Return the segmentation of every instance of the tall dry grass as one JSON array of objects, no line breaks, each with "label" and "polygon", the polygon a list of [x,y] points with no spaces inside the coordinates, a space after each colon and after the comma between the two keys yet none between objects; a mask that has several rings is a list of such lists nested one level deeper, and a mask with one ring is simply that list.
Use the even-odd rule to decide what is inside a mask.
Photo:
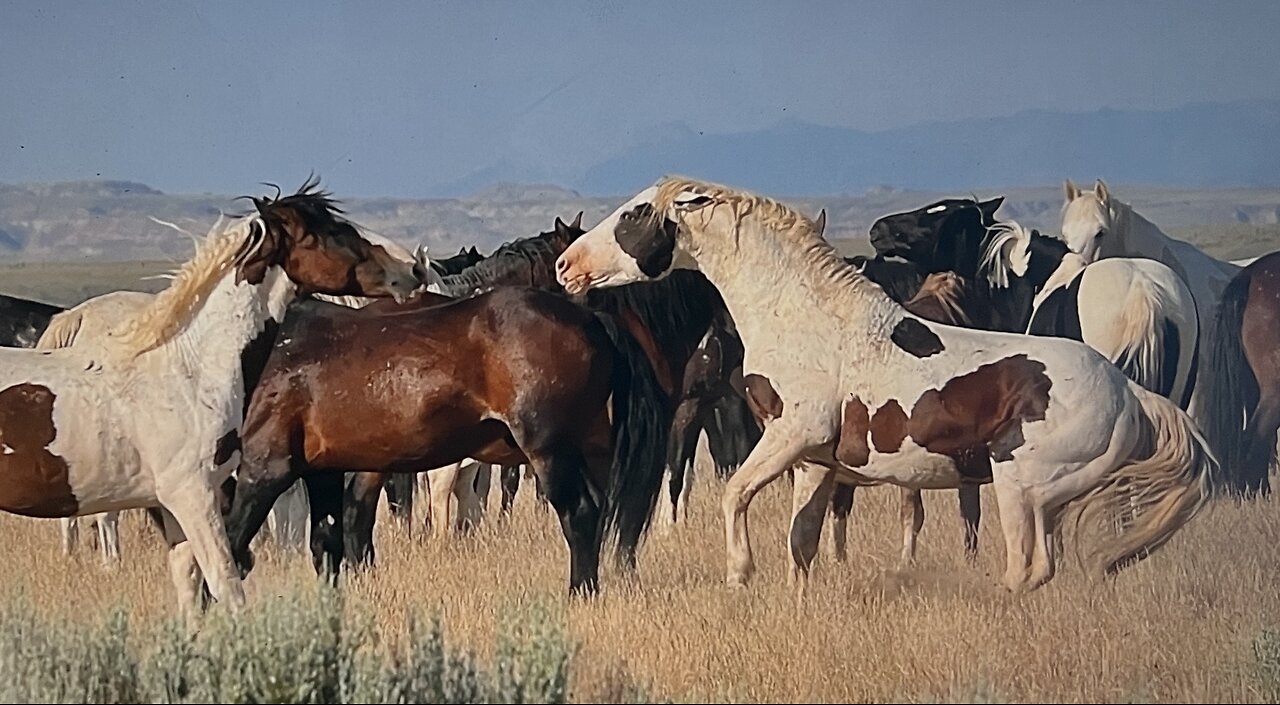
[{"label": "tall dry grass", "polygon": [[[403,644],[410,619],[439,614],[449,639],[491,660],[504,614],[546,604],[577,646],[568,681],[575,701],[626,699],[629,686],[645,686],[657,697],[773,702],[1007,699],[1069,701],[1264,701],[1276,697],[1280,642],[1260,637],[1280,623],[1280,509],[1274,501],[1215,504],[1156,554],[1108,584],[1091,584],[1070,561],[1047,588],[1017,597],[998,587],[1004,553],[995,504],[986,494],[978,564],[964,562],[954,492],[926,492],[927,517],[916,568],[900,571],[896,563],[901,535],[895,488],[860,489],[851,523],[848,562],[835,564],[824,549],[806,601],[798,605],[786,581],[786,528],[791,498],[785,478],[764,490],[752,508],[752,530],[760,572],[749,592],[730,592],[723,586],[723,533],[718,511],[719,485],[703,472],[694,489],[690,520],[667,535],[652,535],[642,550],[639,584],[628,584],[606,566],[603,594],[592,603],[567,600],[567,551],[553,515],[538,505],[526,485],[510,518],[499,519],[494,491],[485,522],[473,534],[440,543],[419,530],[412,538],[384,517],[378,528],[378,564],[371,571],[346,576],[344,609],[372,616],[383,640]],[[95,553],[62,557],[56,523],[2,516],[0,562],[5,568],[0,600],[28,599],[38,617],[96,619],[123,604],[132,630],[145,629],[174,614],[161,543],[139,516],[122,524],[123,564],[113,569],[102,568]],[[267,545],[247,586],[253,604],[294,600],[297,587],[314,582],[308,557],[278,553]]]}]

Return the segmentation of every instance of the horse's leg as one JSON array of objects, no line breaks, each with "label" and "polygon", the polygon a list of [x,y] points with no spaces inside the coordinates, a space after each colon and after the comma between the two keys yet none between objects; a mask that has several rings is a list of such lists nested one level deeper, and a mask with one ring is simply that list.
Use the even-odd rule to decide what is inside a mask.
[{"label": "horse's leg", "polygon": [[906,567],[914,565],[916,558],[918,536],[923,526],[925,513],[922,498],[921,490],[902,487],[900,491],[900,518],[903,529],[903,542],[900,560],[901,567]]},{"label": "horse's leg", "polygon": [[232,552],[243,576],[252,570],[254,560],[249,546],[262,527],[276,500],[297,478],[292,469],[288,458],[273,458],[261,461],[255,460],[255,454],[247,447],[238,474],[237,485],[231,508],[227,511],[226,524]]},{"label": "horse's leg", "polygon": [[591,493],[586,481],[587,466],[581,451],[565,443],[559,448],[547,453],[528,453],[530,462],[546,491],[547,499],[558,515],[570,552],[570,570],[569,591],[572,596],[598,593],[599,560],[601,547],[601,508]]},{"label": "horse's leg", "polygon": [[754,568],[748,528],[747,511],[751,501],[761,489],[792,467],[806,447],[813,443],[803,428],[797,428],[797,423],[787,423],[791,417],[784,416],[773,421],[766,428],[759,442],[739,469],[727,481],[722,500],[722,511],[725,523],[726,553],[726,579],[729,587],[746,587]]},{"label": "horse's leg", "polygon": [[[344,555],[344,488],[345,472],[328,470],[308,472],[304,477],[310,508],[311,532],[310,547],[316,574],[328,581],[330,585],[336,586]],[[375,492],[373,500],[376,504],[379,494]],[[364,473],[355,473],[357,479]]]},{"label": "horse's leg", "polygon": [[389,512],[396,524],[402,527],[412,535],[413,514],[416,479],[413,474],[403,473],[392,473],[381,486],[385,488]]},{"label": "horse's leg", "polygon": [[99,515],[97,528],[102,550],[102,556],[104,564],[111,565],[119,562],[121,558],[120,553],[119,528],[119,510],[112,510]]},{"label": "horse's leg", "polygon": [[1244,460],[1243,465],[1247,470],[1242,474],[1249,479],[1248,492],[1266,496],[1270,494],[1270,472],[1276,449],[1276,435],[1280,427],[1280,388],[1260,386],[1261,395],[1258,403],[1246,426],[1245,432],[1246,446],[1243,456]]},{"label": "horse's leg", "polygon": [[[683,399],[675,410],[668,442],[666,469],[669,479],[660,492],[656,528],[663,533],[668,533],[677,521],[681,508],[679,499],[683,496],[697,442],[698,435],[701,430],[699,408],[702,401],[696,397]],[[683,507],[685,513],[687,518],[687,507]]]},{"label": "horse's leg", "polygon": [[63,552],[65,556],[69,556],[73,555],[79,536],[79,527],[80,517],[76,516],[65,517],[60,520],[62,539]]},{"label": "horse's leg", "polygon": [[838,482],[833,489],[831,498],[832,528],[832,559],[837,562],[844,562],[847,557],[847,528],[854,501],[855,485]]},{"label": "horse's leg", "polygon": [[972,562],[976,560],[978,548],[978,535],[981,512],[980,485],[962,485],[958,490],[958,499],[960,512],[964,525],[964,540],[965,556],[968,561]]},{"label": "horse's leg", "polygon": [[430,485],[431,509],[431,519],[434,536],[440,540],[445,540],[454,530],[455,519],[452,509],[452,500],[455,494],[455,486],[458,480],[462,461],[426,471]]},{"label": "horse's leg", "polygon": [[191,549],[214,599],[226,603],[235,611],[245,605],[245,595],[241,577],[236,567],[223,518],[221,497],[218,489],[210,485],[206,478],[212,475],[213,468],[199,463],[186,463],[197,470],[194,474],[187,472],[156,473],[157,479],[156,494],[160,503],[174,518],[191,545]]},{"label": "horse's leg", "polygon": [[491,489],[493,481],[494,465],[489,463],[477,463],[474,485],[474,496],[476,500],[475,510],[476,514],[474,524],[478,526],[486,518]]},{"label": "horse's leg", "polygon": [[788,574],[788,584],[797,588],[797,596],[803,595],[806,589],[811,568],[818,551],[825,514],[831,499],[836,477],[834,472],[823,466],[808,462],[797,465],[799,470],[793,488],[792,514],[789,543],[792,560]]},{"label": "horse's leg", "polygon": [[520,465],[503,465],[501,468],[500,481],[502,493],[500,508],[500,516],[508,516],[519,488],[522,469]]},{"label": "horse's leg", "polygon": [[1005,535],[1006,547],[1006,570],[1003,583],[1011,592],[1020,592],[1027,585],[1032,558],[1034,539],[1034,517],[1020,486],[1004,477],[1005,473],[996,470],[994,476],[994,484],[1002,529]]},{"label": "horse's leg", "polygon": [[[338,494],[344,499],[337,510],[342,518],[344,552],[337,554],[325,550],[324,540],[318,544],[313,543],[313,557],[318,560],[323,553],[338,561],[349,557],[355,567],[371,566],[375,560],[374,535],[378,505],[383,489],[399,484],[398,492],[402,492],[406,484],[413,485],[413,474],[405,473],[352,472],[343,481],[345,491],[340,488]],[[320,515],[313,512],[312,521],[314,537],[315,527],[330,511],[334,511],[331,499],[323,499],[326,505]],[[323,480],[315,488],[309,487],[309,491],[329,496],[332,491],[331,480]],[[410,483],[397,483],[400,474],[409,479]],[[332,543],[331,535],[327,540]]]},{"label": "horse's leg", "polygon": [[201,593],[208,590],[194,555],[193,548],[176,519],[168,510],[161,508],[151,508],[153,521],[158,518],[168,550],[168,561],[171,580],[175,589],[178,610],[179,614],[189,627],[194,627],[197,617],[206,609],[208,600]]},{"label": "horse's leg", "polygon": [[1056,519],[1056,512],[1046,507],[1044,503],[1038,502],[1032,508],[1034,523],[1034,549],[1030,575],[1027,585],[1027,589],[1033,589],[1045,583],[1053,577],[1055,570],[1054,539]]},{"label": "horse's leg", "polygon": [[457,525],[460,532],[465,533],[475,529],[479,522],[480,513],[480,503],[476,489],[477,476],[481,464],[473,459],[466,459],[459,467],[453,486],[453,494],[457,501],[458,513]]}]

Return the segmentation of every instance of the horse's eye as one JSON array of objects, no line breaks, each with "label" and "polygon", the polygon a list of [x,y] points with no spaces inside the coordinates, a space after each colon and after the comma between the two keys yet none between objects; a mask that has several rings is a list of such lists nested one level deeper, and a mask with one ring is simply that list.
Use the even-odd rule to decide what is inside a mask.
[{"label": "horse's eye", "polygon": [[1098,231],[1095,237],[1100,239],[1101,238],[1107,234],[1107,229],[1103,229]]}]

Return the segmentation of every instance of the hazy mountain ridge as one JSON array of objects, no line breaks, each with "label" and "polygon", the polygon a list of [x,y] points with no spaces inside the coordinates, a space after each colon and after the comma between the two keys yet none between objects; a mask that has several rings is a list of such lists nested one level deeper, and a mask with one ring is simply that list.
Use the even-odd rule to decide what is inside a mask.
[{"label": "hazy mountain ridge", "polygon": [[[166,194],[142,184],[126,182],[72,182],[51,184],[0,185],[0,262],[64,261],[69,262],[184,259],[192,252],[189,238],[149,218],[154,217],[203,236],[221,211],[233,215],[248,212],[249,202],[211,194]],[[504,242],[550,230],[557,216],[569,221],[582,209],[587,226],[604,217],[631,194],[590,198],[560,187],[542,184],[527,186],[508,183],[462,199],[346,199],[335,193],[351,219],[411,248],[422,241],[433,255],[447,256],[473,244],[486,254]],[[778,197],[812,215],[827,208],[829,240],[848,240],[855,249],[865,244],[868,225],[883,214],[919,207],[944,196],[1007,197],[998,215],[1056,233],[1062,198],[1061,184],[1047,186],[924,192],[878,187],[858,196]],[[1211,190],[1148,187],[1111,183],[1112,191],[1166,230],[1215,224],[1271,225],[1280,222],[1280,188],[1250,188]]]},{"label": "hazy mountain ridge", "polygon": [[769,193],[859,193],[882,182],[910,189],[938,190],[992,187],[1001,185],[1051,183],[1069,174],[1081,179],[1099,176],[1121,182],[1201,187],[1268,186],[1280,183],[1280,100],[1193,104],[1167,110],[1101,110],[1074,113],[1031,110],[1004,116],[928,122],[879,131],[823,126],[789,118],[763,130],[729,134],[714,134],[673,127],[642,140],[566,181],[583,193],[612,193],[672,173],[691,174]]}]

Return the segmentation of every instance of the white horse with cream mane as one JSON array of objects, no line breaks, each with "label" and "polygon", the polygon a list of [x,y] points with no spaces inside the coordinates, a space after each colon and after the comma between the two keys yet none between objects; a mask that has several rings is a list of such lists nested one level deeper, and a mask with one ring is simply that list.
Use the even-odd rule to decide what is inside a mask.
[{"label": "white horse with cream mane", "polygon": [[[674,267],[698,268],[721,292],[744,342],[746,396],[765,427],[761,440],[727,484],[723,499],[728,584],[744,587],[754,569],[746,511],[757,492],[797,463],[813,474],[837,473],[862,484],[888,483],[919,489],[955,488],[964,483],[994,482],[1008,557],[1003,583],[1012,590],[1032,589],[1051,579],[1055,569],[1051,536],[1060,520],[1074,513],[1075,525],[1104,532],[1092,551],[1107,574],[1151,553],[1203,507],[1217,464],[1192,420],[1170,400],[1141,388],[1093,348],[1073,340],[974,330],[937,324],[913,316],[845,262],[805,216],[777,201],[703,181],[668,177],[637,194],[572,244],[557,260],[557,277],[570,294],[662,277]],[[1115,521],[1132,511],[1132,521]]]},{"label": "white horse with cream mane", "polygon": [[326,195],[302,192],[278,200],[254,199],[258,213],[224,223],[221,218],[166,289],[100,337],[98,345],[38,350],[0,349],[0,469],[7,479],[0,491],[0,509],[25,516],[56,518],[149,507],[162,509],[172,576],[183,612],[197,605],[199,585],[207,578],[211,597],[236,609],[244,603],[244,590],[230,551],[220,509],[219,487],[236,463],[244,393],[241,355],[272,317],[278,320],[299,289],[338,295],[392,296],[402,300],[419,286],[413,271],[346,225],[318,233],[308,226],[307,208],[329,208]]},{"label": "white horse with cream mane", "polygon": [[1215,390],[1208,387],[1212,382],[1213,344],[1220,335],[1239,336],[1239,330],[1219,330],[1218,306],[1227,285],[1249,260],[1230,262],[1215,258],[1194,245],[1167,235],[1154,223],[1140,214],[1129,204],[1114,197],[1103,180],[1097,179],[1092,190],[1082,190],[1069,179],[1064,182],[1064,201],[1061,213],[1061,236],[1069,248],[1089,263],[1113,257],[1138,257],[1154,259],[1170,267],[1186,281],[1194,296],[1201,328],[1199,361],[1196,386],[1189,410],[1201,425],[1207,425],[1214,410],[1209,405],[1209,394],[1222,394],[1227,390]]}]

